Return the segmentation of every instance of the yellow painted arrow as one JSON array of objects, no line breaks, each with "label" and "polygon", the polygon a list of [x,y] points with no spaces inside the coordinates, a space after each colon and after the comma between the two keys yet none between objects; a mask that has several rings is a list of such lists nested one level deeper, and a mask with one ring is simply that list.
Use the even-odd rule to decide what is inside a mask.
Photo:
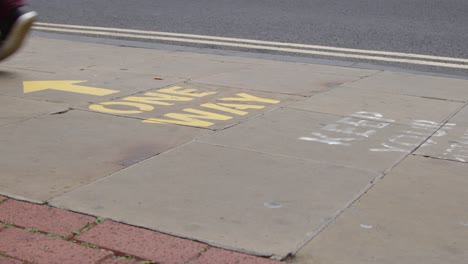
[{"label": "yellow painted arrow", "polygon": [[77,85],[75,84],[86,82],[82,80],[76,81],[78,80],[69,80],[67,81],[27,81],[23,82],[24,93],[28,93],[41,91],[46,90],[55,90],[67,92],[77,93],[98,96],[103,96],[118,93],[119,91],[101,88],[90,87],[86,86]]}]

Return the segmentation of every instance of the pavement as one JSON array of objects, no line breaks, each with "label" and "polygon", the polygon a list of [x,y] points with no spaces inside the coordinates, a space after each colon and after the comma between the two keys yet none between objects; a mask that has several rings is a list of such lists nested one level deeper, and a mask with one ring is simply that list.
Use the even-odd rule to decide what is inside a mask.
[{"label": "pavement", "polygon": [[267,264],[283,262],[312,264],[393,263],[465,263],[468,258],[468,105],[468,80],[399,72],[287,62],[156,49],[144,49],[34,37],[20,53],[0,66],[0,223],[0,263],[247,263]]}]

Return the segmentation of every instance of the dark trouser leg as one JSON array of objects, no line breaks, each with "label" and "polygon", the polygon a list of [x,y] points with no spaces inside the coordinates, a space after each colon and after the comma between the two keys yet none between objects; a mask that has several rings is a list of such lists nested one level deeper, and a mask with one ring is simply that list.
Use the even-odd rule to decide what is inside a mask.
[{"label": "dark trouser leg", "polygon": [[12,13],[10,12],[15,9],[24,5],[25,5],[25,2],[22,0],[0,0],[0,23],[2,23],[10,17],[8,16]]},{"label": "dark trouser leg", "polygon": [[37,14],[33,11],[29,12],[25,12],[19,8],[25,4],[23,0],[0,0],[0,61],[14,54],[22,45],[36,18]]}]

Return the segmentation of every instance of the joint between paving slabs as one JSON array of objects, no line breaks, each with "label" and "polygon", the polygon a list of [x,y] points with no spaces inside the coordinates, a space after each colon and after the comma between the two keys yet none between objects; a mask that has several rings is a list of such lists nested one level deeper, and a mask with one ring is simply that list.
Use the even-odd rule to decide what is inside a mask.
[{"label": "joint between paving slabs", "polygon": [[[444,128],[450,120],[451,119],[459,112],[463,109],[463,108],[468,107],[468,102],[466,102],[461,106],[444,120],[441,122],[437,129],[433,130],[435,131],[429,135],[428,136],[424,141],[417,146],[406,156],[405,156],[403,160],[410,155],[416,155],[415,152],[419,149],[429,140],[440,130]],[[397,165],[401,162],[400,160]],[[418,155],[421,156],[425,156],[423,155]],[[396,165],[395,166],[391,168],[393,169]]]},{"label": "joint between paving slabs", "polygon": [[[385,70],[376,70],[376,72],[374,72],[368,75],[359,77],[358,79],[343,83],[343,84],[348,83],[352,83],[360,81],[366,78],[368,78],[381,73],[385,72]],[[352,66],[359,63],[357,61],[356,63],[352,64],[350,68],[356,68]]]},{"label": "joint between paving slabs", "polygon": [[67,107],[69,108],[61,111],[50,113],[50,115],[59,115],[67,113],[70,111],[75,110],[75,109],[71,107]]},{"label": "joint between paving slabs", "polygon": [[435,157],[428,155],[413,153],[412,155],[414,156],[423,157],[428,159],[441,160],[453,162],[459,162],[457,163],[467,164],[467,162],[466,161],[462,161],[454,159],[449,159],[445,158]]},{"label": "joint between paving slabs", "polygon": [[[438,128],[434,130],[434,132],[428,135],[426,139],[417,146],[411,151],[409,152],[399,160],[390,168],[385,171],[377,177],[370,182],[369,185],[364,188],[362,192],[353,199],[328,222],[313,235],[304,241],[297,249],[294,253],[298,252],[298,251],[317,236],[322,232],[339,217],[345,211],[349,208],[364,195],[368,192],[380,181],[396,167],[401,163],[407,158],[412,155],[418,155],[414,153],[427,141],[448,123],[450,119],[458,113],[462,109],[468,105],[468,101],[464,104],[455,111],[444,120],[440,124]],[[433,157],[427,156],[426,158],[435,158]]]},{"label": "joint between paving slabs", "polygon": [[[147,119],[148,118],[145,118],[133,116],[124,115],[107,113],[95,111],[87,109],[81,108],[74,108],[71,110],[81,111],[98,114],[116,117],[123,118],[131,119],[136,120],[143,121]],[[195,128],[212,131],[216,131],[213,129],[205,127],[193,126],[177,124],[170,124],[172,125],[184,127],[188,127]]]},{"label": "joint between paving slabs", "polygon": [[[189,79],[184,79],[186,80],[182,81],[176,83],[165,85],[161,87],[155,88],[150,88],[142,91],[138,91],[134,93],[127,94],[123,94],[109,98],[109,101],[117,100],[141,94],[153,90],[158,90],[168,88],[182,84],[186,84],[191,80]],[[98,102],[88,102],[91,103],[100,103]],[[159,77],[154,77],[157,78],[161,78]],[[119,94],[118,92],[116,95]],[[163,80],[163,78],[160,79]]]}]

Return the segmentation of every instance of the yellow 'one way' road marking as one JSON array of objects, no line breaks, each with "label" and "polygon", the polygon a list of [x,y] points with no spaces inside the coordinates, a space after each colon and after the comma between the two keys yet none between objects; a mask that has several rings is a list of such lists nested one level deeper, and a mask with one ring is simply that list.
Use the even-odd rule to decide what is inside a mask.
[{"label": "yellow 'one way' road marking", "polygon": [[87,82],[83,80],[67,80],[65,81],[27,81],[23,82],[23,89],[24,93],[28,93],[41,91],[46,90],[53,90],[83,94],[97,96],[104,96],[116,93],[120,92],[119,91],[108,89],[91,87],[87,86],[77,85],[75,84]]}]

